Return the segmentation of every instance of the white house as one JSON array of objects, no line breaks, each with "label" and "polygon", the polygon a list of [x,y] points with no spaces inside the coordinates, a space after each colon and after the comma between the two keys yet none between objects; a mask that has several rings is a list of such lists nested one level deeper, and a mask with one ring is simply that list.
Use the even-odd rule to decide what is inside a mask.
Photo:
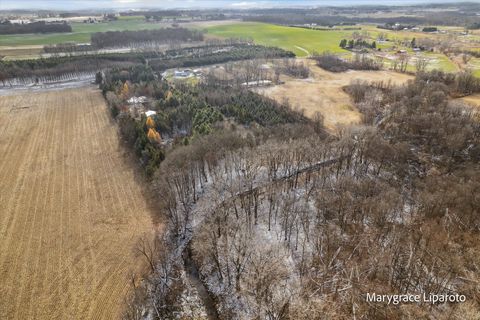
[{"label": "white house", "polygon": [[187,69],[185,70],[178,70],[174,71],[174,77],[180,78],[184,78],[188,77],[192,75],[192,71]]},{"label": "white house", "polygon": [[150,117],[151,116],[156,115],[156,111],[149,110],[145,112],[146,117]]}]

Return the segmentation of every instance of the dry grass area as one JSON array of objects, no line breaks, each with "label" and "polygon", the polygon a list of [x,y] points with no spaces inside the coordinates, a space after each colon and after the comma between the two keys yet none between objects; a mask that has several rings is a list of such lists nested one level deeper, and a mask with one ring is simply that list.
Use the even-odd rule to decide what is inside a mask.
[{"label": "dry grass area", "polygon": [[131,275],[141,273],[145,267],[141,258],[136,257],[133,248],[140,235],[152,235],[153,229],[149,206],[127,153],[119,143],[116,127],[98,90],[84,88],[0,97],[0,222],[0,319],[117,319],[120,315],[122,302],[129,291]]},{"label": "dry grass area", "polygon": [[480,94],[474,94],[476,95],[472,95],[465,97],[461,98],[462,101],[466,102],[466,103],[475,107],[480,108]]},{"label": "dry grass area", "polygon": [[401,84],[413,78],[412,76],[401,74],[391,71],[350,71],[342,73],[334,73],[326,71],[314,65],[312,61],[308,61],[311,71],[311,76],[307,79],[295,79],[288,77],[283,77],[284,84],[271,87],[261,88],[257,89],[258,92],[281,102],[287,100],[293,108],[304,109],[306,116],[313,116],[316,112],[320,112],[324,116],[326,127],[332,130],[339,126],[352,124],[360,122],[361,116],[354,106],[349,96],[343,91],[343,87],[349,85],[352,81],[357,79],[372,82],[382,81],[386,82],[390,81],[394,84]]},{"label": "dry grass area", "polygon": [[36,57],[40,56],[43,51],[43,46],[39,45],[34,45],[30,46],[13,47],[5,46],[0,46],[0,60],[5,60],[18,59]]}]

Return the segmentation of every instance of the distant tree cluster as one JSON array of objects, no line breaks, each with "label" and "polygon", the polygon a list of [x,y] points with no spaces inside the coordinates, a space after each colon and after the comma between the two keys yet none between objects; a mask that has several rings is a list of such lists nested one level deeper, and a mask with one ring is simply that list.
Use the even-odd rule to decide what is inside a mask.
[{"label": "distant tree cluster", "polygon": [[415,25],[411,24],[401,24],[390,22],[388,23],[376,26],[380,29],[393,30],[402,30],[411,29],[415,27]]},{"label": "distant tree cluster", "polygon": [[293,59],[289,59],[285,58],[287,59],[283,59],[281,63],[276,67],[278,72],[286,74],[296,78],[304,79],[309,77],[310,73],[310,71],[307,65],[306,65],[302,62],[297,62]]},{"label": "distant tree cluster", "polygon": [[[181,11],[173,10],[163,10],[161,11],[148,11],[144,13],[143,14],[147,20],[153,19],[154,20],[160,20],[164,17],[181,17],[182,13]],[[137,14],[139,13],[134,13]]]},{"label": "distant tree cluster", "polygon": [[133,31],[119,31],[99,32],[91,35],[91,43],[94,47],[99,48],[115,47],[126,46],[133,43],[145,43],[149,42],[162,43],[178,42],[201,41],[203,40],[203,33],[200,31],[181,28],[166,28],[162,29]]},{"label": "distant tree cluster", "polygon": [[370,43],[365,40],[361,39],[355,39],[357,40],[352,39],[348,40],[343,38],[340,42],[339,46],[344,49],[364,48],[375,49],[376,49],[376,42],[374,41]]},{"label": "distant tree cluster", "polygon": [[476,30],[480,29],[480,22],[477,22],[473,23],[467,26],[468,29],[472,30]]},{"label": "distant tree cluster", "polygon": [[163,55],[175,57],[171,59],[164,59],[161,54],[157,59],[150,59],[149,64],[156,70],[164,70],[176,67],[190,67],[224,63],[232,61],[237,61],[255,59],[263,59],[290,58],[295,57],[295,53],[274,47],[268,47],[259,45],[235,44],[230,46],[224,45],[219,47],[215,46],[210,46],[199,48],[172,50],[168,51]]},{"label": "distant tree cluster", "polygon": [[312,57],[313,60],[315,60],[317,65],[322,68],[329,71],[334,72],[342,72],[346,71],[350,69],[355,70],[379,70],[382,68],[382,64],[379,62],[370,58],[365,55],[355,55],[355,58],[351,61],[345,60],[331,53],[326,52],[319,55],[317,54]]},{"label": "distant tree cluster", "polygon": [[17,34],[40,33],[53,33],[72,32],[71,26],[65,22],[59,23],[48,23],[44,21],[39,21],[35,22],[18,24],[20,23],[12,23],[8,22],[0,24],[0,34]]},{"label": "distant tree cluster", "polygon": [[184,10],[180,11],[172,10],[164,10],[160,11],[135,12],[134,15],[144,15],[147,21],[155,21],[155,22],[168,20],[176,22],[181,21],[186,21],[193,17],[197,20],[199,19],[206,20],[223,20],[227,17],[224,13],[212,10],[213,11],[205,10]]},{"label": "distant tree cluster", "polygon": [[421,30],[424,32],[437,32],[438,30],[438,28],[436,27],[425,27]]}]

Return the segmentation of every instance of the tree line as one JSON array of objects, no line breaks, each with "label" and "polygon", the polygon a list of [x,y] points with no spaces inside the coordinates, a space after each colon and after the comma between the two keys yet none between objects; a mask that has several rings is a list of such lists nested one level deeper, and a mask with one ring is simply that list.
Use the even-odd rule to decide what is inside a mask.
[{"label": "tree line", "polygon": [[9,22],[4,23],[0,23],[0,33],[5,35],[10,34],[17,34],[40,33],[57,33],[72,32],[71,26],[65,22],[59,23],[58,22],[52,23],[48,23],[44,21],[40,21],[28,23],[13,23]]},{"label": "tree line", "polygon": [[374,41],[370,43],[365,40],[359,39],[353,40],[355,39],[346,40],[348,39],[342,39],[339,44],[339,48],[340,46],[343,50],[344,49],[365,48],[376,49],[376,42]]},{"label": "tree line", "polygon": [[133,43],[145,43],[149,42],[160,43],[181,42],[204,41],[203,32],[196,30],[192,30],[184,28],[162,28],[162,29],[131,31],[118,31],[98,32],[91,35],[91,44],[96,48],[103,48],[127,46]]},{"label": "tree line", "polygon": [[[232,61],[237,61],[255,59],[263,59],[290,58],[295,57],[295,53],[278,48],[258,45],[240,44],[235,44],[230,46],[223,46],[219,48],[214,46],[209,46],[201,48],[195,48],[175,50],[169,50],[163,55],[149,60],[149,65],[156,70],[164,70],[177,67],[190,67],[224,63]],[[172,56],[175,58],[165,59],[164,56]]]},{"label": "tree line", "polygon": [[203,46],[168,50],[164,52],[156,52],[112,53],[56,57],[37,59],[9,61],[0,61],[0,82],[5,83],[14,78],[35,78],[59,76],[66,73],[103,70],[109,68],[125,66],[129,67],[139,64],[148,64],[153,67],[155,71],[162,72],[168,68],[201,66],[205,65],[258,58],[272,58],[294,57],[293,53],[282,49],[248,44],[241,41],[232,40],[226,43],[208,43]]},{"label": "tree line", "polygon": [[315,54],[310,58],[315,61],[317,65],[323,69],[333,72],[344,72],[350,69],[353,70],[379,70],[383,67],[382,63],[367,56],[362,54],[356,54],[353,60],[349,60],[343,59],[334,54],[327,52],[320,54]]},{"label": "tree line", "polygon": [[[394,17],[375,15],[378,11],[371,10],[371,8],[333,8],[329,11],[324,8],[312,9],[281,9],[268,11],[260,9],[254,10],[250,10],[241,17],[246,21],[252,21],[285,25],[294,25],[315,24],[321,26],[330,26],[353,25],[365,23],[372,23],[378,25],[382,28],[391,29],[397,23],[403,26],[408,27],[423,25],[441,25],[458,26],[473,25],[479,22],[479,17],[475,15],[478,5],[474,4],[471,9],[468,4],[457,4],[457,10],[428,11],[423,8],[416,8],[423,14],[415,16],[399,14]],[[362,11],[369,14],[369,17],[359,17],[358,13]],[[352,18],[352,14],[358,15]]]}]

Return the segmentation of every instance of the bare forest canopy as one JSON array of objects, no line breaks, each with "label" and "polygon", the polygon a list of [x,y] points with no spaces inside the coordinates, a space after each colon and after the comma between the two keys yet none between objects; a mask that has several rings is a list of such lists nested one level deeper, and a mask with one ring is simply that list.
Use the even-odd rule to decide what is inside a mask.
[{"label": "bare forest canopy", "polygon": [[329,71],[334,72],[344,72],[348,70],[380,70],[382,67],[382,65],[373,59],[363,55],[355,55],[354,61],[349,61],[342,59],[335,55],[327,52],[322,54],[312,56],[312,59],[315,60],[317,65],[322,68]]},{"label": "bare forest canopy", "polygon": [[163,29],[131,31],[118,31],[100,32],[92,34],[91,39],[91,44],[96,48],[121,47],[136,43],[146,43],[150,42],[155,43],[163,43],[203,41],[203,33],[200,31],[181,28],[161,28]]},{"label": "bare forest canopy", "polygon": [[0,23],[0,35],[15,34],[45,33],[55,33],[72,32],[72,27],[65,22],[56,22],[48,23],[50,22],[41,21],[29,23],[12,23],[8,21],[6,22]]},{"label": "bare forest canopy", "polygon": [[[418,317],[436,312],[441,320],[474,313],[480,306],[475,298],[480,272],[477,252],[480,226],[479,199],[475,192],[480,186],[480,126],[477,114],[464,105],[452,102],[451,98],[473,89],[469,74],[419,73],[413,82],[397,87],[384,83],[355,82],[346,88],[364,116],[363,124],[342,130],[336,137],[326,134],[320,122],[308,121],[285,110],[257,95],[240,89],[211,86],[170,85],[164,82],[139,80],[134,69],[107,74],[110,106],[121,105],[121,89],[128,82],[129,95],[145,95],[154,99],[157,113],[154,117],[155,129],[167,138],[174,132],[186,132],[187,139],[177,139],[170,149],[161,148],[163,160],[150,172],[162,213],[168,222],[165,234],[154,242],[141,248],[157,248],[148,258],[152,263],[152,274],[128,305],[125,316],[130,319],[141,310],[150,309],[153,319],[162,319],[183,312],[182,305],[191,284],[182,274],[184,265],[194,263],[221,319],[278,316],[278,319],[347,318],[362,316],[371,319]],[[463,294],[469,299],[467,303],[437,306],[410,304],[404,308],[392,308],[385,304],[370,304],[365,299],[366,292],[389,293]],[[123,112],[117,115],[124,138],[134,137],[132,130],[141,133],[135,137],[144,141],[149,124],[144,117],[135,121]],[[136,152],[144,159],[149,159],[148,142],[143,149]],[[236,126],[217,125],[227,118],[233,119]],[[144,144],[131,140],[135,148]]]}]

